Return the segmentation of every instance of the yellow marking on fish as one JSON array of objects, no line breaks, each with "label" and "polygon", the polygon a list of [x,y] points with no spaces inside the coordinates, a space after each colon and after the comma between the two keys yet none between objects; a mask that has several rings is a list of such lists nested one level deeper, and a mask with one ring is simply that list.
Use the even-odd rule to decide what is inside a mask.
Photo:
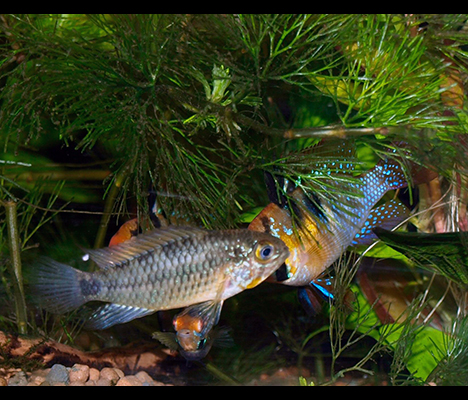
[{"label": "yellow marking on fish", "polygon": [[245,289],[251,289],[255,287],[263,281],[263,279],[259,278],[255,278],[252,282],[245,287]]}]

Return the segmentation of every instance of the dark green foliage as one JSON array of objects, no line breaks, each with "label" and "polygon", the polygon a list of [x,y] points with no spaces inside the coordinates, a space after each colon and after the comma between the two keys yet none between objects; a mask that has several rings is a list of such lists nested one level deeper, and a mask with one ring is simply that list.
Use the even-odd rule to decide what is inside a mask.
[{"label": "dark green foliage", "polygon": [[[122,216],[148,220],[148,193],[155,190],[159,215],[211,228],[228,228],[248,223],[268,202],[263,172],[292,181],[306,191],[330,199],[330,178],[336,182],[334,194],[347,193],[353,175],[372,166],[381,157],[394,156],[407,167],[410,161],[437,172],[451,183],[466,181],[468,123],[465,91],[468,61],[467,15],[333,14],[136,15],[2,14],[0,18],[0,201],[16,200],[22,256],[34,257],[31,247],[60,259],[76,259],[77,248],[105,245],[115,226],[105,235],[109,223],[122,223]],[[284,338],[276,331],[278,343],[304,361],[333,335],[331,357],[355,345],[366,332],[370,311],[364,313],[345,344],[347,314],[339,301],[329,314],[330,331],[309,322],[287,321],[269,304],[265,305],[268,330],[283,326]],[[437,248],[418,237],[413,248],[404,236],[405,246],[419,262],[437,267],[442,274],[466,286],[467,281],[464,240],[455,234]],[[247,380],[246,361],[256,362],[267,356],[280,363],[272,334],[263,341],[257,357],[236,350],[237,359],[224,370]],[[5,212],[0,206],[0,275],[7,291],[10,278],[3,267],[10,262],[4,226]],[[379,341],[346,371],[368,371],[367,361],[388,344]],[[231,309],[225,304],[226,320],[234,324],[250,312],[245,304],[240,311]],[[355,271],[340,272],[341,292],[338,298],[343,300]],[[342,159],[336,151],[343,141],[356,152]],[[456,377],[441,369],[439,382],[456,382]],[[340,160],[350,164],[348,171],[338,170],[330,163]],[[341,375],[337,361],[331,360],[332,379]],[[256,294],[248,293],[254,300],[248,303],[260,313]],[[450,369],[454,359],[441,357]],[[277,194],[288,196],[280,186]]]},{"label": "dark green foliage", "polygon": [[400,252],[416,263],[417,267],[428,268],[437,271],[437,272],[465,288],[468,283],[468,245],[466,232],[435,233],[435,234],[422,233],[392,232],[378,228],[374,230],[378,236],[384,243]]},{"label": "dark green foliage", "polygon": [[[429,17],[404,18],[388,15],[286,15],[6,15],[2,17],[3,37],[3,82],[0,117],[3,142],[34,143],[40,138],[57,139],[84,152],[97,150],[112,163],[113,179],[122,189],[113,208],[120,210],[127,193],[135,194],[141,207],[151,183],[161,192],[179,197],[160,197],[160,205],[167,212],[190,217],[207,226],[218,227],[234,226],[238,213],[257,202],[248,184],[265,161],[286,164],[278,135],[290,124],[273,126],[265,117],[277,97],[269,97],[275,86],[282,88],[282,97],[297,89],[329,97],[345,127],[363,127],[413,125],[417,128],[450,129],[443,122],[454,121],[454,116],[444,116],[440,93],[447,67],[440,52],[457,54],[457,63],[465,63],[465,53],[436,41],[439,31],[413,36],[408,28]],[[447,20],[442,27],[445,34],[456,32],[456,23]],[[412,139],[406,128],[394,134],[394,139]],[[305,172],[294,168],[296,176]]]}]

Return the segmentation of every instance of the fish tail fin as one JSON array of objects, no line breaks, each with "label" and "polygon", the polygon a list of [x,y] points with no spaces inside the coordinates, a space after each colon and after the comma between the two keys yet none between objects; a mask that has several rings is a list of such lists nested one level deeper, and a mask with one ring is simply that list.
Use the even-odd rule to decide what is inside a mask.
[{"label": "fish tail fin", "polygon": [[33,296],[39,306],[54,313],[61,314],[71,311],[82,305],[87,301],[83,295],[80,285],[81,277],[86,273],[48,258],[41,257],[33,266],[31,279]]}]

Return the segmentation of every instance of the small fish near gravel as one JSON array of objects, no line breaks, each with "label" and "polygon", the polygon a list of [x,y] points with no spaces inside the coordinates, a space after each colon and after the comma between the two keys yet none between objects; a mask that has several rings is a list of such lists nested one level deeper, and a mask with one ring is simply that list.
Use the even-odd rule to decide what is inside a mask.
[{"label": "small fish near gravel", "polygon": [[105,302],[91,317],[87,323],[89,328],[102,329],[148,315],[157,311],[187,307],[196,304],[202,304],[207,310],[214,310],[210,314],[211,321],[205,325],[210,330],[217,321],[222,304],[225,300],[247,289],[255,287],[278,269],[290,254],[283,241],[267,233],[242,230],[211,231],[192,227],[170,226],[139,235],[112,247],[89,251],[90,256],[100,267],[96,272],[85,272],[47,258],[40,258],[33,267],[33,293],[43,308],[59,314],[71,311],[91,301]]}]

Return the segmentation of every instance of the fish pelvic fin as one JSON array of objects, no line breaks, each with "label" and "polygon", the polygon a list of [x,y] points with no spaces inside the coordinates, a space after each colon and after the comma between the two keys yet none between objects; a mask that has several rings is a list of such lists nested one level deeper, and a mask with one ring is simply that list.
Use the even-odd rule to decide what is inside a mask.
[{"label": "fish pelvic fin", "polygon": [[223,301],[205,301],[207,302],[200,303],[187,307],[173,319],[173,323],[175,330],[178,331],[183,328],[188,328],[197,331],[201,337],[206,336],[211,329],[218,323],[222,308]]},{"label": "fish pelvic fin", "polygon": [[[311,281],[309,285],[298,288],[298,297],[299,301],[308,315],[314,317],[320,313],[323,307],[324,302],[334,304],[335,300],[335,286],[334,288],[335,277],[328,275],[325,273],[319,277]],[[352,311],[354,298],[352,291],[348,288],[342,299],[346,311]]]},{"label": "fish pelvic fin", "polygon": [[82,279],[87,273],[76,269],[46,257],[40,257],[34,264],[31,278],[33,299],[34,298],[40,307],[57,314],[62,314],[73,310],[84,304],[87,300],[83,294],[81,288],[80,283]]}]

